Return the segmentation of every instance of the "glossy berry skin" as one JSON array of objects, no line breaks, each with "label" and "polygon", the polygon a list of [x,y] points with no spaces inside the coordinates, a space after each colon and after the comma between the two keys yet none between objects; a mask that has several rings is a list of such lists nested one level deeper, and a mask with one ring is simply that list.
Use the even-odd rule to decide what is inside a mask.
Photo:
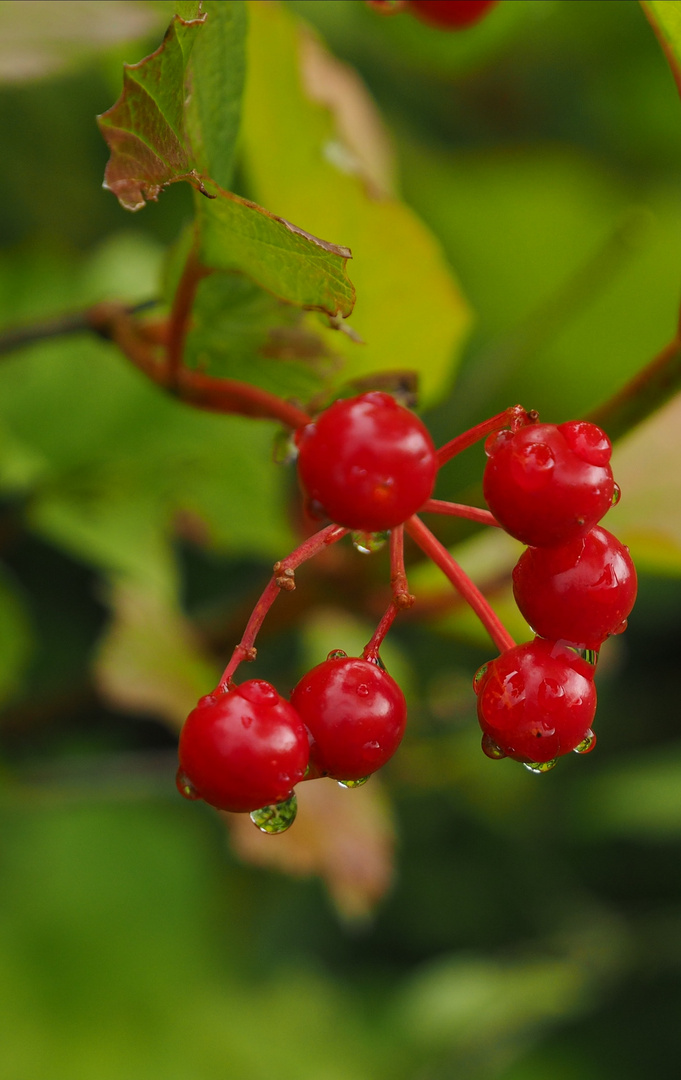
[{"label": "glossy berry skin", "polygon": [[586,535],[609,509],[617,492],[610,467],[611,443],[603,431],[595,425],[584,421],[572,421],[557,426],[546,424],[528,425],[515,432],[501,431],[487,438],[485,448],[488,458],[483,479],[483,490],[488,506],[502,527],[513,536],[530,546],[550,546]]},{"label": "glossy berry skin", "polygon": [[563,639],[573,644],[597,651],[605,638],[625,628],[626,620],[634,605],[637,589],[637,576],[629,550],[606,530],[596,525],[587,535],[557,546],[545,548],[530,547],[523,553],[513,571],[513,586],[516,602],[521,612],[536,634],[554,640]]},{"label": "glossy berry skin", "polygon": [[310,733],[310,763],[317,776],[329,776],[338,780],[357,780],[370,775],[382,767],[395,752],[403,736],[406,723],[406,702],[398,684],[381,668],[367,660],[345,656],[328,659],[311,670],[298,683],[291,696],[291,703],[302,718]]},{"label": "glossy berry skin", "polygon": [[462,30],[480,21],[499,0],[407,0],[407,6],[414,14],[418,18],[429,25],[448,30]]},{"label": "glossy berry skin", "polygon": [[592,678],[593,668],[565,647],[547,640],[537,638],[506,651],[478,672],[474,684],[478,698],[478,717],[483,733],[508,757],[524,762],[545,763],[576,749],[590,730],[596,707],[596,692]]},{"label": "glossy berry skin", "polygon": [[350,399],[336,401],[313,422],[297,432],[299,479],[312,507],[338,525],[367,532],[378,532],[390,529],[404,522],[423,505],[432,493],[438,467],[436,450],[428,431],[418,417],[383,392],[369,392]]},{"label": "glossy berry skin", "polygon": [[218,809],[236,812],[248,812],[289,799],[293,788],[304,776],[309,758],[309,743],[304,725],[294,708],[266,681],[253,679],[222,693],[217,692],[202,698],[188,717],[181,732],[179,747],[180,768],[200,798]]}]

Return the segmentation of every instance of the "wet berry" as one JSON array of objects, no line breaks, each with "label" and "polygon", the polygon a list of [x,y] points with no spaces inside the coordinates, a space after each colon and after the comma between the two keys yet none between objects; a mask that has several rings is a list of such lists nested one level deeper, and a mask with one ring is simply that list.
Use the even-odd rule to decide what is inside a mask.
[{"label": "wet berry", "polygon": [[592,677],[593,669],[573,652],[561,644],[539,638],[507,650],[480,670],[473,684],[478,696],[478,717],[483,733],[483,748],[489,756],[506,756],[527,763],[547,763],[579,747],[589,735],[596,707],[596,692]]},{"label": "wet berry", "polygon": [[462,30],[480,21],[499,0],[407,0],[407,7],[422,21],[437,28],[452,30]]},{"label": "wet berry", "polygon": [[555,640],[562,639],[585,648],[597,650],[605,638],[619,631],[633,608],[637,590],[637,576],[628,549],[606,530],[596,525],[587,535],[557,546],[544,548],[530,547],[521,556],[513,572],[513,586],[515,598],[521,612],[536,634]]},{"label": "wet berry", "polygon": [[432,493],[437,471],[437,456],[431,437],[420,419],[384,392],[370,392],[350,399],[336,401],[315,420],[297,433],[299,479],[312,507],[338,525],[368,533],[384,531],[403,523],[422,506]]},{"label": "wet berry", "polygon": [[588,422],[574,421],[559,425],[539,424],[525,426],[514,432],[506,430],[490,436],[484,445],[488,458],[483,479],[484,495],[490,509],[503,528],[514,537],[531,546],[556,545],[587,534],[613,504],[615,487],[610,466],[611,444],[600,428]]},{"label": "wet berry", "polygon": [[364,659],[331,654],[329,658],[304,675],[291,694],[291,702],[308,728],[310,735],[310,763],[316,774],[344,781],[360,780],[381,768],[395,752],[403,736],[406,723],[406,703],[400,687],[381,667]]},{"label": "wet berry", "polygon": [[293,707],[267,682],[255,679],[247,681],[225,692],[212,694],[202,698],[187,719],[180,735],[178,787],[185,797],[200,798],[219,809],[237,812],[251,811],[289,799],[294,786],[303,778],[309,759],[309,743],[304,724]]}]

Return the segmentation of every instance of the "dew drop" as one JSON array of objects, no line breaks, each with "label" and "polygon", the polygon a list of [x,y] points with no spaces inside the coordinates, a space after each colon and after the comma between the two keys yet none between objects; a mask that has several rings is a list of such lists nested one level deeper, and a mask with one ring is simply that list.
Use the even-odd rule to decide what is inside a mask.
[{"label": "dew drop", "polygon": [[335,660],[342,659],[346,658],[348,654],[342,649],[337,649],[329,652],[327,656],[327,660]]},{"label": "dew drop", "polygon": [[628,620],[624,619],[611,633],[612,635],[616,636],[624,633],[627,628],[628,624]]},{"label": "dew drop", "polygon": [[611,503],[613,507],[618,504],[620,500],[621,496],[621,490],[618,484],[614,483],[612,496]]},{"label": "dew drop", "polygon": [[296,460],[298,453],[297,445],[293,436],[290,432],[282,430],[275,436],[273,443],[273,461],[277,464],[289,464]]},{"label": "dew drop", "polygon": [[555,758],[545,762],[523,762],[524,767],[533,774],[543,774],[552,770],[557,763],[557,758]]},{"label": "dew drop", "polygon": [[264,680],[258,679],[253,679],[240,684],[236,689],[237,694],[252,704],[259,706],[275,706],[279,701],[279,695],[272,685]]},{"label": "dew drop", "polygon": [[365,684],[361,684],[357,686],[357,694],[361,696],[365,697],[369,695],[369,687]]},{"label": "dew drop", "polygon": [[475,673],[473,679],[473,688],[476,694],[478,694],[480,690],[482,682],[489,668],[489,663],[484,663]]},{"label": "dew drop", "polygon": [[377,532],[373,533],[367,532],[352,532],[352,542],[357,551],[363,554],[371,554],[380,550],[384,547],[389,537],[389,532]]},{"label": "dew drop", "polygon": [[177,770],[176,779],[176,784],[178,792],[186,799],[193,801],[200,799],[200,795],[185,772],[181,768]]},{"label": "dew drop", "polygon": [[338,785],[347,789],[354,789],[362,786],[367,783],[370,778],[369,775],[358,779],[342,780],[338,780]]},{"label": "dew drop", "polygon": [[580,743],[574,748],[574,752],[580,754],[585,754],[590,752],[596,746],[596,736],[593,731],[589,729]]},{"label": "dew drop", "polygon": [[493,432],[486,438],[484,445],[484,451],[487,457],[491,457],[506,445],[513,439],[513,433],[505,428],[504,430]]},{"label": "dew drop", "polygon": [[507,756],[505,752],[499,747],[489,734],[485,733],[482,737],[481,746],[483,753],[488,757],[495,760],[499,760]]},{"label": "dew drop", "polygon": [[250,813],[251,820],[261,832],[272,835],[285,832],[294,823],[297,812],[297,799],[294,791],[287,800],[255,810]]}]

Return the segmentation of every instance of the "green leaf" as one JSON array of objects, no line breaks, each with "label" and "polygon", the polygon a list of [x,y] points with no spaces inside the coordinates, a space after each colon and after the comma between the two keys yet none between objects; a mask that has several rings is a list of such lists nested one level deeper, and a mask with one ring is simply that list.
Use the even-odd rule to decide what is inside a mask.
[{"label": "green leaf", "polygon": [[287,221],[236,195],[220,190],[216,198],[197,202],[197,215],[200,231],[199,249],[201,261],[205,266],[222,271],[240,271],[280,299],[304,308],[318,309],[332,316],[346,317],[352,312],[355,297],[353,288],[345,271],[346,261],[353,256],[349,249],[320,240]]},{"label": "green leaf", "polygon": [[335,385],[379,371],[411,370],[419,373],[422,402],[431,402],[444,394],[470,323],[470,311],[444,259],[438,243],[411,210],[390,193],[392,185],[386,137],[372,103],[355,74],[328,55],[316,39],[282,5],[254,3],[249,6],[248,73],[244,100],[243,159],[250,190],[256,199],[320,236],[341,235],[353,252],[353,279],[360,301],[351,323],[365,344],[360,348],[345,339],[334,343],[345,363]]},{"label": "green leaf", "polygon": [[242,3],[209,3],[197,18],[186,20],[175,14],[161,46],[145,60],[125,67],[123,92],[117,103],[99,118],[99,126],[112,152],[105,174],[105,185],[115,193],[124,207],[132,211],[142,209],[146,199],[156,200],[164,186],[184,179],[205,197],[197,201],[198,249],[205,269],[243,273],[278,298],[298,306],[320,310],[333,317],[351,314],[355,293],[344,268],[351,251],[319,239],[278,216],[224,189],[231,179],[239,121],[245,59],[245,14]]},{"label": "green leaf", "polygon": [[115,193],[125,208],[134,211],[144,207],[146,198],[156,200],[161,189],[167,184],[184,179],[202,188],[196,169],[196,160],[188,143],[185,125],[185,80],[190,53],[205,17],[187,22],[175,15],[167,31],[162,44],[153,54],[134,65],[125,65],[123,91],[117,103],[98,118],[99,127],[112,152],[105,174],[105,186]]},{"label": "green leaf", "polygon": [[671,69],[678,88],[681,93],[681,5],[677,2],[669,2],[669,0],[641,0],[641,5],[653,28],[659,40]]},{"label": "green leaf", "polygon": [[207,30],[197,34],[191,57],[191,93],[186,108],[186,126],[190,142],[195,151],[197,168],[223,188],[228,188],[232,179],[236,143],[241,115],[241,100],[245,75],[246,8],[242,0],[225,3],[220,0],[204,0],[201,6],[207,17]]},{"label": "green leaf", "polygon": [[200,282],[193,311],[192,324],[185,346],[184,362],[190,368],[210,371],[212,375],[245,381],[264,388],[283,397],[295,396],[298,400],[307,401],[316,393],[334,364],[335,358],[327,345],[329,335],[322,337],[323,331],[315,317],[284,303],[242,275],[214,274]]}]

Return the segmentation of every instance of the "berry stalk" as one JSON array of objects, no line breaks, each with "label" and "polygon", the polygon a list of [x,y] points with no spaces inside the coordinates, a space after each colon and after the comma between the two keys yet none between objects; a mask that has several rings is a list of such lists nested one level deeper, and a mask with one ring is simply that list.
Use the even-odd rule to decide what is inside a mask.
[{"label": "berry stalk", "polygon": [[404,562],[404,526],[399,526],[391,531],[390,542],[392,599],[387,609],[370,640],[363,651],[363,658],[370,661],[378,659],[380,647],[397,615],[400,611],[409,608],[413,605],[415,597],[409,593]]},{"label": "berry stalk", "polygon": [[514,431],[525,425],[533,423],[539,418],[535,412],[528,413],[521,405],[515,405],[462,433],[442,446],[437,452],[438,466],[440,467],[466,449],[493,432],[507,427]]},{"label": "berry stalk", "polygon": [[437,499],[429,499],[420,509],[420,513],[426,512],[463,518],[474,522],[499,528],[500,524],[490,511],[483,509]]},{"label": "berry stalk", "polygon": [[312,558],[327,546],[336,542],[346,535],[348,530],[335,525],[329,525],[309,538],[288,556],[275,564],[273,575],[254,608],[240,641],[235,648],[229,662],[222,675],[217,688],[222,691],[227,689],[236,670],[243,660],[254,660],[256,656],[255,641],[266,616],[281,591],[293,591],[295,587],[295,569],[304,562]]},{"label": "berry stalk", "polygon": [[462,597],[469,605],[483,624],[500,653],[515,646],[515,642],[506,629],[483,595],[447,550],[415,514],[405,524],[406,531],[421,549],[442,571]]}]

